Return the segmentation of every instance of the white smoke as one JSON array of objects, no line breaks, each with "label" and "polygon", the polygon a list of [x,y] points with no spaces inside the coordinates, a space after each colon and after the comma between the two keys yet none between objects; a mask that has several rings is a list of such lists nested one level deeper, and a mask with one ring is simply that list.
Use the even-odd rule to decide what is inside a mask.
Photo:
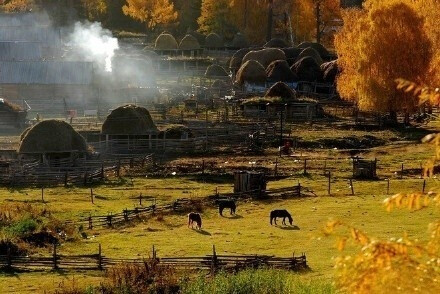
[{"label": "white smoke", "polygon": [[79,54],[83,56],[88,60],[97,63],[100,68],[108,72],[112,72],[112,59],[119,46],[117,38],[113,37],[111,32],[107,29],[103,29],[100,23],[84,23],[76,22],[73,31],[70,36],[68,44],[78,50],[80,50]]}]

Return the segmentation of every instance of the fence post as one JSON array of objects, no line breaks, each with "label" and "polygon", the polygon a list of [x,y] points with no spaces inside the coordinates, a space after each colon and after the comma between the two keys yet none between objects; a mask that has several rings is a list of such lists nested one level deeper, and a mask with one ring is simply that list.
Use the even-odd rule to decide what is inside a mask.
[{"label": "fence post", "polygon": [[304,168],[303,175],[307,175],[307,159],[304,159]]},{"label": "fence post", "polygon": [[389,195],[390,185],[390,180],[391,179],[387,178],[387,195]]},{"label": "fence post", "polygon": [[89,215],[88,220],[88,227],[90,230],[94,228],[93,227],[92,219],[91,215]]},{"label": "fence post", "polygon": [[91,203],[94,204],[94,199],[93,188],[90,188],[90,191]]},{"label": "fence post", "polygon": [[42,187],[41,190],[41,199],[44,204],[44,187]]},{"label": "fence post", "polygon": [[105,180],[105,178],[104,165],[102,162],[101,167],[101,179],[104,180]]},{"label": "fence post", "polygon": [[102,253],[101,244],[98,244],[98,270],[102,270],[103,269],[102,262]]},{"label": "fence post", "polygon": [[301,195],[301,185],[299,181],[298,183],[298,197],[302,196]]},{"label": "fence post", "polygon": [[7,252],[7,263],[6,265],[7,269],[11,269],[12,267],[12,262],[11,249],[8,245]]},{"label": "fence post", "polygon": [[426,184],[426,180],[425,178],[423,182],[423,187],[422,192],[424,195],[425,191]]},{"label": "fence post", "polygon": [[139,205],[142,206],[142,193],[140,193],[139,198]]},{"label": "fence post", "polygon": [[205,171],[205,161],[203,158],[202,163],[202,175],[204,175]]},{"label": "fence post", "polygon": [[119,158],[117,166],[117,177],[120,178],[120,171],[121,165],[121,161]]},{"label": "fence post", "polygon": [[64,186],[67,187],[68,181],[68,173],[66,170],[65,175],[64,182]]},{"label": "fence post", "polygon": [[53,269],[56,269],[54,270],[58,269],[57,258],[57,253],[56,249],[57,247],[55,242],[53,245]]},{"label": "fence post", "polygon": [[110,213],[107,217],[107,223],[109,227],[112,227],[112,214]]},{"label": "fence post", "polygon": [[278,175],[278,158],[276,158],[275,167],[274,174],[276,178]]},{"label": "fence post", "polygon": [[402,163],[401,166],[401,170],[400,179],[403,179],[404,165],[404,163]]},{"label": "fence post", "polygon": [[351,195],[355,195],[353,183],[353,181],[350,177],[350,185],[351,191]]},{"label": "fence post", "polygon": [[128,209],[127,208],[123,210],[123,216],[125,221],[128,221]]},{"label": "fence post", "polygon": [[329,171],[327,175],[328,175],[328,195],[331,195],[331,172]]},{"label": "fence post", "polygon": [[215,247],[215,245],[213,245],[213,253],[212,257],[211,272],[212,275],[216,273],[217,269],[217,257]]}]

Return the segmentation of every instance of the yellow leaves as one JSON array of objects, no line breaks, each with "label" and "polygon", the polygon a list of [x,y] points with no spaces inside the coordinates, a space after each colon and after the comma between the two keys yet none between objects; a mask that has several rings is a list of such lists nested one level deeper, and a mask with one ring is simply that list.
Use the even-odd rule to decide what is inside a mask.
[{"label": "yellow leaves", "polygon": [[345,248],[348,238],[346,237],[340,237],[339,239],[338,237],[337,248],[339,251],[343,251]]},{"label": "yellow leaves", "polygon": [[400,193],[385,199],[383,203],[385,207],[388,212],[392,211],[393,208],[402,208],[406,207],[409,210],[415,211],[420,210],[429,206],[431,201],[437,202],[437,200],[440,197],[432,192],[427,193],[429,194],[414,193],[410,194],[406,194]]},{"label": "yellow leaves", "polygon": [[174,4],[169,1],[171,0],[126,0],[126,4],[122,7],[124,14],[129,16],[141,22],[146,23],[149,28],[154,29],[158,25],[164,24],[168,24],[174,22],[177,18],[177,13],[174,9]]},{"label": "yellow leaves", "polygon": [[[1,5],[4,11],[7,12],[12,13],[30,11],[35,3],[34,4],[34,0],[11,0],[6,3]],[[6,2],[6,1],[1,1],[3,2],[1,3]]]}]

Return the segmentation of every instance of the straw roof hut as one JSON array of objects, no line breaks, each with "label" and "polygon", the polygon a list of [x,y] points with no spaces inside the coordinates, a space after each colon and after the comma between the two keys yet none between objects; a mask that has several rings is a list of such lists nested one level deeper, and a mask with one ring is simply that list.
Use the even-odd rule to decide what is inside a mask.
[{"label": "straw roof hut", "polygon": [[187,34],[181,41],[179,45],[179,49],[184,50],[196,50],[200,49],[200,45],[197,39],[193,36],[189,34]]},{"label": "straw roof hut", "polygon": [[284,40],[278,38],[274,38],[269,41],[262,47],[267,48],[284,48],[289,47],[288,43]]},{"label": "straw roof hut", "polygon": [[178,49],[178,44],[175,38],[171,34],[167,33],[162,33],[156,38],[155,45],[155,49],[158,50],[173,50]]},{"label": "straw roof hut", "polygon": [[253,50],[250,48],[243,48],[238,50],[233,54],[233,55],[230,61],[229,66],[232,69],[237,69],[241,67],[243,57],[249,52]]},{"label": "straw roof hut", "polygon": [[21,108],[17,105],[13,104],[2,98],[0,98],[0,129],[20,128],[25,124],[27,112]]},{"label": "straw roof hut", "polygon": [[283,101],[290,100],[296,100],[297,96],[296,91],[292,89],[286,84],[282,82],[277,82],[268,89],[265,94],[264,97],[279,97],[283,99]]},{"label": "straw roof hut", "polygon": [[323,75],[323,81],[329,83],[335,83],[336,77],[338,75],[339,71],[337,60],[332,60],[334,61],[327,62],[322,64],[321,67],[321,71]]},{"label": "straw roof hut", "polygon": [[294,64],[297,59],[299,55],[302,51],[303,49],[298,48],[294,47],[289,47],[287,48],[282,48],[283,52],[285,53],[286,59],[290,66]]},{"label": "straw roof hut", "polygon": [[314,58],[307,56],[309,57],[304,57],[295,63],[291,68],[291,69],[297,76],[299,81],[304,81],[315,82],[321,80],[322,76],[320,67],[316,62]]},{"label": "straw roof hut", "polygon": [[272,62],[278,60],[286,60],[286,57],[284,53],[281,49],[275,48],[268,48],[260,50],[252,51],[249,52],[243,57],[242,64],[249,60],[254,60],[259,62],[265,69]]},{"label": "straw roof hut", "polygon": [[146,108],[138,106],[132,105],[127,105],[116,108],[112,111],[108,116],[102,126],[102,134],[119,135],[143,135],[157,132],[157,128],[153,121],[151,116],[149,112]]},{"label": "straw roof hut", "polygon": [[209,66],[206,71],[205,74],[206,77],[225,77],[229,76],[225,69],[221,66],[216,64],[213,64]]},{"label": "straw roof hut", "polygon": [[221,36],[215,33],[210,33],[205,39],[205,46],[211,48],[219,48],[224,47],[224,42]]},{"label": "straw roof hut", "polygon": [[231,44],[233,48],[244,48],[249,47],[249,44],[245,36],[238,32],[234,37]]},{"label": "straw roof hut", "polygon": [[189,28],[188,27],[186,35],[187,34],[188,36],[188,34],[192,36],[197,39],[198,43],[200,44],[204,44],[205,40],[205,35],[202,34],[196,31],[192,30]]},{"label": "straw roof hut", "polygon": [[47,120],[39,123],[30,128],[26,129],[22,134],[20,144],[18,151],[20,153],[38,153],[42,154],[49,153],[58,153],[62,152],[69,153],[74,151],[83,152],[87,152],[87,145],[85,139],[80,134],[75,131],[71,125],[63,121],[53,120]]},{"label": "straw roof hut", "polygon": [[307,47],[301,52],[297,58],[297,61],[303,58],[304,57],[311,57],[315,60],[318,65],[320,65],[324,62],[323,61],[321,57],[317,51],[311,47]]},{"label": "straw roof hut", "polygon": [[277,60],[275,61],[274,61],[267,67],[266,72],[267,76],[267,80],[273,82],[277,82],[281,81],[286,82],[290,82],[297,81],[297,77],[292,71],[289,66],[288,62],[284,60]]},{"label": "straw roof hut", "polygon": [[236,81],[239,85],[243,85],[246,82],[254,84],[264,84],[266,81],[266,73],[265,69],[258,61],[252,60],[248,60],[241,66],[237,73],[236,77]]},{"label": "straw roof hut", "polygon": [[316,50],[323,59],[327,58],[329,56],[329,52],[328,51],[322,44],[313,42],[301,42],[296,48],[305,49],[309,47],[310,47]]}]

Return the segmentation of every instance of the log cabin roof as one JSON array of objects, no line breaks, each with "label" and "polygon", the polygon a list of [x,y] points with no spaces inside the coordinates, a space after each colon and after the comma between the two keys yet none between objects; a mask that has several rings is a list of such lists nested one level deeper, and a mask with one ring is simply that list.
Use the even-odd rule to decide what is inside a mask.
[{"label": "log cabin roof", "polygon": [[33,60],[35,61],[43,59],[41,47],[41,44],[36,42],[25,42],[8,41],[4,42],[0,42],[0,61],[29,61]]}]

